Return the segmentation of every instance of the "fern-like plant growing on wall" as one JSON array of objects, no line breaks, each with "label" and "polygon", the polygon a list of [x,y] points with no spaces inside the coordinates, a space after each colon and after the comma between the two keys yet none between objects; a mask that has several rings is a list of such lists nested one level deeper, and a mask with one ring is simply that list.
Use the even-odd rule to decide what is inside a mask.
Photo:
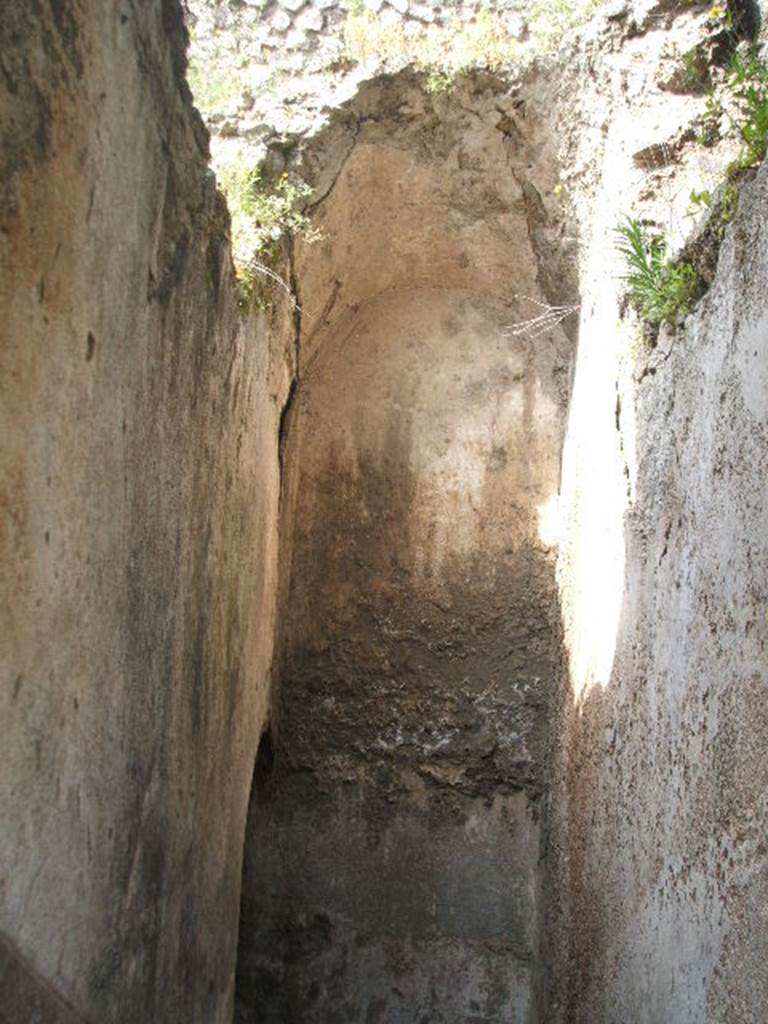
[{"label": "fern-like plant growing on wall", "polygon": [[689,312],[698,293],[698,278],[694,267],[686,261],[675,262],[670,258],[665,236],[661,233],[649,234],[639,220],[627,217],[624,223],[615,228],[618,239],[616,247],[625,262],[626,272],[621,278],[627,285],[629,301],[641,319],[653,325],[674,321],[678,317]]}]

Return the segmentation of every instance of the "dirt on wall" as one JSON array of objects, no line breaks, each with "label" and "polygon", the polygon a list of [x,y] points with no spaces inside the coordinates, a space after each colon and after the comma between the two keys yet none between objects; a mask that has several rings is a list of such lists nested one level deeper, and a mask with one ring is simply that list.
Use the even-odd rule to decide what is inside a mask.
[{"label": "dirt on wall", "polygon": [[[680,203],[704,182],[721,189],[738,144],[727,132],[709,149],[697,141],[707,99],[680,76],[681,55],[699,48],[724,62],[723,28],[699,7],[644,4],[609,11],[563,50],[564,76],[531,78],[505,107],[481,75],[458,99],[484,111],[454,132],[449,101],[436,111],[397,82],[372,83],[305,158],[321,197],[314,214],[335,241],[319,254],[298,253],[297,278],[310,316],[303,323],[296,418],[295,517],[289,549],[292,578],[281,673],[285,764],[276,770],[274,794],[284,785],[286,818],[267,800],[252,817],[244,921],[277,920],[273,897],[250,899],[274,869],[254,854],[294,835],[311,856],[289,858],[284,883],[290,909],[263,946],[241,946],[241,986],[279,1019],[292,1006],[341,1006],[349,1019],[407,1019],[408,1005],[432,1020],[502,1012],[578,1022],[757,1021],[766,1005],[761,918],[764,866],[758,832],[765,819],[757,767],[765,744],[758,704],[765,684],[764,631],[760,614],[764,521],[762,369],[765,335],[760,302],[765,248],[760,234],[763,174],[740,183],[740,213],[709,261],[712,289],[693,314],[648,343],[626,305],[614,229],[629,215],[649,219],[679,248],[703,227]],[[565,432],[565,458],[552,518],[560,552],[548,623],[564,632],[567,667],[557,710],[545,713],[553,744],[541,810],[547,859],[536,877],[538,937],[505,957],[550,966],[554,984],[534,1009],[532,977],[497,974],[490,990],[526,994],[520,1002],[445,1002],[419,986],[419,954],[383,955],[392,934],[422,934],[418,909],[436,881],[423,871],[405,913],[387,917],[391,888],[434,842],[462,858],[460,836],[475,809],[462,802],[519,776],[499,766],[499,738],[476,727],[477,747],[425,756],[424,729],[435,719],[449,732],[456,720],[451,688],[450,653],[437,658],[425,700],[418,688],[425,661],[400,655],[438,642],[451,653],[450,611],[468,611],[467,581],[481,580],[489,559],[457,573],[459,598],[437,572],[408,614],[422,625],[404,630],[398,614],[405,576],[397,552],[407,551],[408,588],[423,582],[441,516],[421,506],[423,464],[413,453],[423,439],[406,402],[414,369],[376,400],[385,342],[364,378],[355,374],[355,348],[375,336],[378,303],[394,325],[402,310],[404,280],[422,308],[433,285],[498,299],[513,281],[556,303],[570,255],[581,286],[579,342]],[[376,912],[387,924],[372,941],[367,909],[357,917],[321,879],[341,862],[341,889],[361,893],[373,874]],[[441,786],[449,795],[456,832],[409,846]],[[449,968],[420,949],[425,976],[462,978],[458,992],[488,991],[489,975],[471,977],[454,945]],[[390,790],[400,763],[431,787],[414,821],[412,778],[380,807],[372,794]],[[313,407],[311,392],[335,343],[344,353],[330,369],[325,414]],[[506,836],[510,858],[501,869],[512,890],[531,862]],[[509,589],[498,591],[500,634],[515,626],[517,607]],[[465,553],[461,515],[451,511],[447,547]],[[487,848],[474,850],[484,878],[504,836],[495,832]],[[301,959],[304,987],[280,943],[301,949],[305,927],[309,951]],[[500,131],[504,170],[477,157],[472,127],[489,155],[498,147]],[[393,410],[389,428],[365,426],[382,404]],[[529,178],[514,164],[515,140],[523,145]],[[553,208],[553,191],[571,212],[573,228]],[[430,942],[456,934],[431,921]],[[478,522],[494,507],[485,494],[476,507]],[[322,808],[319,819],[298,811],[299,801]],[[500,528],[515,537],[514,519],[505,509]],[[397,972],[412,984],[403,990],[386,984]],[[398,734],[396,724],[413,719],[418,726]],[[514,374],[497,394],[514,393]],[[474,452],[461,471],[471,481]]]},{"label": "dirt on wall", "polygon": [[[535,403],[526,410],[524,391],[536,389],[535,370],[508,345],[485,299],[444,291],[396,293],[367,306],[355,338],[318,362],[299,397],[295,423],[299,479],[275,780],[269,801],[255,806],[247,842],[238,995],[252,994],[251,1013],[270,1020],[378,1019],[491,1020],[499,1013],[523,1022],[530,1012],[539,856],[539,798],[546,770],[547,718],[556,676],[558,647],[553,561],[530,531],[528,504],[546,491],[541,464],[527,458],[537,439]],[[520,534],[495,544],[494,529],[515,502]],[[467,492],[470,466],[486,479]],[[505,387],[518,365],[518,399]],[[451,462],[462,470],[461,480],[446,473]],[[319,921],[327,933],[310,940]]]},{"label": "dirt on wall", "polygon": [[[570,945],[572,1020],[580,1022],[630,1020],[650,1024],[664,1020],[745,1024],[763,1019],[768,1001],[768,979],[765,972],[765,914],[768,873],[765,846],[765,699],[768,674],[765,614],[767,492],[764,465],[768,428],[766,393],[766,167],[742,190],[738,215],[723,243],[713,290],[681,330],[662,339],[663,352],[650,376],[640,371],[623,395],[616,442],[634,453],[623,533],[618,615],[603,618],[611,651],[607,675],[574,692],[561,738],[564,760],[556,814],[568,851],[571,872]],[[575,562],[570,536],[561,568],[566,587]],[[566,529],[584,531],[584,517],[573,513]],[[573,436],[584,441],[591,430],[581,417]],[[607,533],[613,513],[609,503],[605,511]]]}]

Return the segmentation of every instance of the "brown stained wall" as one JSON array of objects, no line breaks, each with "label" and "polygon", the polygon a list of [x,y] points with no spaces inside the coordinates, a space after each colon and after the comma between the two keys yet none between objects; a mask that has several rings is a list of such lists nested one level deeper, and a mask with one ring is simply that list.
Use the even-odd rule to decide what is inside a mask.
[{"label": "brown stained wall", "polygon": [[[712,27],[688,5],[660,6],[621,24],[608,15],[562,56],[567,67],[593,68],[573,90],[566,75],[561,90],[565,183],[581,221],[581,322],[562,464],[558,581],[570,682],[559,724],[550,807],[549,872],[554,884],[548,933],[566,990],[563,1019],[576,1024],[747,1024],[767,1018],[765,913],[768,871],[765,853],[766,651],[766,377],[766,166],[761,166],[753,183],[739,181],[739,214],[724,231],[713,289],[684,322],[661,332],[655,349],[644,348],[637,323],[622,302],[624,266],[612,244],[615,226],[629,214],[649,219],[677,239],[694,231],[685,199],[702,179],[725,185],[733,137],[706,151],[694,140],[703,100],[694,93],[669,89],[682,51],[706,44]],[[663,160],[646,162],[655,145]]]},{"label": "brown stained wall", "polygon": [[[505,692],[499,703],[496,688],[507,683],[487,673],[490,662],[540,677],[547,687],[551,652],[547,555],[539,536],[539,514],[557,485],[561,413],[553,383],[560,355],[550,339],[536,344],[508,336],[514,309],[464,291],[426,289],[386,293],[362,307],[326,346],[302,382],[291,450],[298,474],[290,600],[286,610],[288,641],[282,711],[297,724],[282,740],[296,762],[342,774],[362,759],[372,778],[402,767],[404,758],[414,766],[429,752],[435,774],[474,792],[488,775],[515,786],[537,785],[536,768],[543,761],[542,723],[525,715],[526,693]],[[484,748],[477,764],[454,729],[459,722]],[[327,765],[327,725],[335,722],[333,765]],[[479,737],[488,714],[495,718],[494,736]],[[443,734],[438,723],[444,718],[452,723]]]},{"label": "brown stained wall", "polygon": [[177,3],[12,0],[4,5],[0,30],[0,118],[3,189],[0,198],[0,565],[0,720],[3,724],[3,763],[0,782],[0,929],[9,942],[1,947],[4,1011],[13,1020],[57,1020],[58,1005],[99,1022],[226,1022],[231,1010],[243,830],[253,758],[265,711],[271,646],[277,491],[276,410],[267,397],[267,345],[259,327],[242,321],[233,301],[226,214],[206,174],[206,137],[183,84],[184,33]]},{"label": "brown stained wall", "polygon": [[[621,29],[612,21],[573,48],[568,62],[594,60],[595,74],[583,91],[560,95],[573,107],[562,123],[577,126],[563,139],[585,246],[581,267],[582,315],[563,459],[558,576],[570,687],[564,697],[550,803],[550,873],[567,899],[553,903],[549,934],[567,994],[562,1017],[571,1024],[751,1024],[765,1019],[767,1002],[765,913],[768,871],[765,853],[766,649],[766,427],[766,295],[768,291],[765,164],[738,183],[740,209],[733,223],[723,228],[713,287],[685,321],[662,329],[654,347],[643,346],[637,322],[622,303],[624,266],[610,243],[615,226],[629,213],[650,219],[676,237],[692,231],[684,199],[707,172],[715,185],[726,184],[728,160],[738,145],[727,134],[718,148],[705,150],[695,141],[701,98],[683,91],[669,97],[675,47],[705,46],[712,27],[685,4]],[[617,33],[612,57],[599,55],[611,30]],[[662,167],[645,162],[654,145],[665,154]],[[601,134],[600,163],[590,164]],[[668,144],[681,139],[674,159]]]},{"label": "brown stained wall", "polygon": [[541,795],[547,776],[548,712],[557,683],[559,640],[553,558],[539,536],[539,514],[557,486],[562,415],[556,380],[564,355],[552,337],[532,343],[509,336],[513,307],[470,292],[435,288],[388,292],[365,304],[328,338],[300,385],[287,450],[296,478],[290,587],[285,612],[277,768],[271,790],[253,800],[247,842],[238,990],[241,1021],[534,1021],[533,984],[538,971]]}]

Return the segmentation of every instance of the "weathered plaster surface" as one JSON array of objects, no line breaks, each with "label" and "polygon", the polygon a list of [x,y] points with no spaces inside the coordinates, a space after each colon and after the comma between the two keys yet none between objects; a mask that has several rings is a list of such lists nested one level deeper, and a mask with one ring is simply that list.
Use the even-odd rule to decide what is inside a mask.
[{"label": "weathered plaster surface", "polygon": [[266,339],[254,321],[243,322],[235,306],[226,238],[227,216],[206,175],[206,135],[183,86],[184,34],[178,5],[93,2],[46,4],[26,1],[5,5],[2,17],[0,272],[0,509],[3,766],[0,778],[0,926],[6,938],[0,956],[20,1002],[3,1010],[17,1024],[37,999],[35,977],[86,1018],[105,1022],[226,1021],[231,1011],[243,832],[252,761],[266,705],[273,616],[277,489],[276,405],[268,397]]},{"label": "weathered plaster surface", "polygon": [[[713,288],[682,327],[662,331],[656,350],[646,352],[626,323],[619,326],[620,271],[610,247],[610,228],[628,211],[652,212],[673,233],[683,231],[680,197],[707,171],[700,149],[684,146],[665,167],[643,168],[636,156],[654,139],[679,135],[688,115],[681,104],[662,108],[655,90],[667,77],[664,41],[655,32],[629,43],[612,59],[626,86],[616,94],[603,137],[603,176],[581,178],[585,257],[582,261],[582,319],[561,486],[559,578],[570,681],[558,734],[560,753],[550,799],[550,870],[569,900],[555,902],[551,932],[566,989],[566,1019],[581,1022],[746,1024],[764,1019],[768,996],[765,968],[765,915],[768,868],[765,847],[766,651],[765,584],[768,565],[765,462],[768,421],[766,402],[766,168],[741,189],[738,216],[726,231]],[[720,154],[706,154],[713,180],[724,180]]]},{"label": "weathered plaster surface", "polygon": [[[633,415],[635,470],[626,478],[626,509],[606,503],[606,532],[617,515],[624,542],[619,614],[595,624],[611,636],[607,675],[575,685],[576,706],[569,712],[564,733],[567,821],[564,839],[571,876],[570,956],[573,968],[571,1002],[574,1021],[719,1022],[738,1024],[762,1020],[768,1000],[768,978],[765,973],[768,866],[765,844],[766,800],[765,750],[768,739],[765,704],[768,681],[766,599],[768,572],[768,490],[764,469],[768,424],[765,294],[768,280],[766,213],[768,177],[764,166],[755,181],[743,189],[739,213],[723,244],[714,288],[676,336],[662,336],[663,352],[627,382],[613,444],[628,443],[623,417]],[[566,526],[577,548],[591,527],[579,516],[576,488],[566,495]],[[573,420],[573,436],[588,444],[590,424]],[[600,390],[598,375],[588,374],[576,386]],[[570,546],[566,546],[560,576],[567,590]],[[610,435],[612,424],[606,415],[600,428]]]},{"label": "weathered plaster surface", "polygon": [[541,535],[541,517],[557,488],[571,345],[560,329],[532,341],[514,331],[553,270],[538,254],[560,229],[525,172],[541,155],[524,133],[536,134],[492,79],[438,112],[409,76],[372,85],[305,157],[320,177],[315,221],[328,241],[298,250],[296,265],[301,311],[299,380],[285,434],[284,565],[277,756],[271,789],[251,800],[238,977],[238,1019],[329,1021],[533,1021],[540,962],[540,797],[545,785],[549,718],[560,667],[553,553]]},{"label": "weathered plaster surface", "polygon": [[244,888],[239,994],[251,1001],[241,1019],[365,1020],[530,1021],[538,923],[539,814],[537,804],[546,771],[548,719],[559,662],[553,559],[540,542],[538,512],[556,488],[562,407],[552,393],[558,349],[551,341],[534,346],[505,333],[512,310],[466,291],[423,290],[387,292],[361,307],[354,322],[325,345],[302,380],[288,443],[297,465],[290,589],[285,614],[277,778],[269,801],[253,805]]}]

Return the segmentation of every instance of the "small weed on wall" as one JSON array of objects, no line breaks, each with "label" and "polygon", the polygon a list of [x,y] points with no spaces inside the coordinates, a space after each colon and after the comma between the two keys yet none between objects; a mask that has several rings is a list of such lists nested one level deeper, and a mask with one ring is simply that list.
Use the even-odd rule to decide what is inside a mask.
[{"label": "small weed on wall", "polygon": [[708,16],[718,30],[714,37],[725,45],[720,51],[711,47],[712,66],[703,66],[701,47],[682,56],[685,74],[682,78],[689,92],[707,86],[706,107],[700,119],[696,144],[709,147],[729,139],[737,145],[737,155],[721,174],[721,179],[690,190],[688,215],[707,210],[707,218],[702,230],[686,244],[682,254],[676,259],[671,258],[665,233],[633,217],[627,217],[616,229],[616,247],[623,260],[627,300],[653,336],[660,323],[671,323],[688,313],[713,280],[719,247],[727,226],[736,214],[740,186],[765,157],[768,150],[768,62],[757,47],[739,41],[732,29],[733,19],[725,5],[712,8]]},{"label": "small weed on wall", "polygon": [[290,288],[276,270],[281,258],[282,244],[286,238],[300,237],[310,244],[319,240],[322,234],[313,227],[304,207],[313,191],[304,181],[291,178],[285,173],[270,184],[264,179],[260,170],[236,161],[226,166],[220,174],[220,186],[227,199],[231,218],[231,235],[233,258],[240,287],[241,305],[250,306],[254,301],[263,306],[273,283],[290,292]]}]

